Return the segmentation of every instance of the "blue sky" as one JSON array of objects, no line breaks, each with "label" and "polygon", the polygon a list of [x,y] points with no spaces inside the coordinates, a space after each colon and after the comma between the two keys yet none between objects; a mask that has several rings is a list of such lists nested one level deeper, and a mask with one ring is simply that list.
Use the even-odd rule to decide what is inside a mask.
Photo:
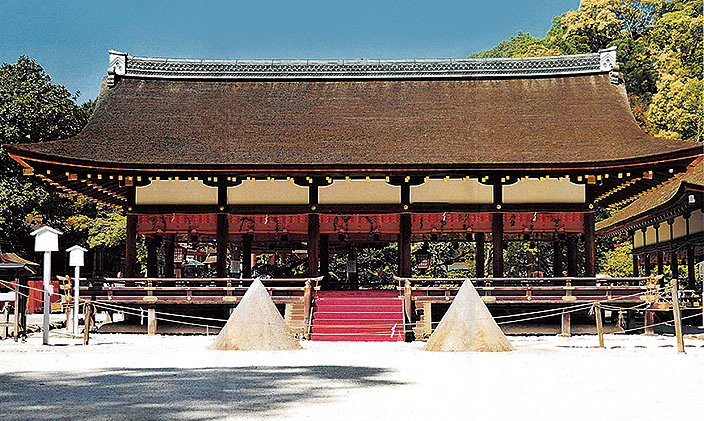
[{"label": "blue sky", "polygon": [[0,0],[0,62],[14,63],[20,55],[28,55],[42,65],[55,83],[63,84],[72,92],[81,91],[80,102],[95,98],[108,64],[108,49],[115,49],[139,56],[183,58],[232,59],[340,58],[349,59],[458,58],[490,48],[520,31],[527,32],[536,37],[544,37],[551,24],[552,18],[579,7],[579,0],[453,0],[402,1],[366,0],[344,1],[331,0],[167,1],[131,0],[109,1],[70,1]]}]

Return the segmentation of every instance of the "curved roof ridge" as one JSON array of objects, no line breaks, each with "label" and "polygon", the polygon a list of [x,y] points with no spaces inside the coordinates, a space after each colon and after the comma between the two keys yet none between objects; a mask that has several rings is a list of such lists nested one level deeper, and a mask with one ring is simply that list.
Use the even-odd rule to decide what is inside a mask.
[{"label": "curved roof ridge", "polygon": [[134,56],[121,52],[111,50],[108,74],[114,83],[115,76],[157,79],[304,79],[316,78],[331,79],[446,78],[493,78],[580,75],[609,72],[616,66],[616,48],[610,48],[596,53],[558,56],[505,58],[429,59],[405,59],[383,60],[358,59],[346,60],[227,60],[158,58]]}]

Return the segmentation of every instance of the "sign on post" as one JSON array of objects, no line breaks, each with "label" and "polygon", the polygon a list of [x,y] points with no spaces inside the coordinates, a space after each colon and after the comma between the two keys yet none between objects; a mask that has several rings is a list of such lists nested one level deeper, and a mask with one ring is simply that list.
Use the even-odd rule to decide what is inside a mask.
[{"label": "sign on post", "polygon": [[43,325],[43,344],[48,346],[49,342],[50,301],[50,292],[51,286],[50,282],[51,274],[51,252],[58,251],[58,237],[62,232],[47,226],[42,226],[30,234],[35,237],[35,252],[44,252],[43,267],[43,312],[44,316]]},{"label": "sign on post", "polygon": [[80,283],[80,267],[84,266],[84,255],[87,251],[86,249],[77,245],[75,245],[66,250],[69,254],[69,266],[74,266],[74,294],[73,317],[73,334],[78,336],[79,310],[79,301],[80,297],[79,293]]}]

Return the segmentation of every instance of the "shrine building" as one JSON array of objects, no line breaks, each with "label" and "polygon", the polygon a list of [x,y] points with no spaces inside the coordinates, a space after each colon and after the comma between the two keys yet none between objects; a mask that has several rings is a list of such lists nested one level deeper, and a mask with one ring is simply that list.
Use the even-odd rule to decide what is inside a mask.
[{"label": "shrine building", "polygon": [[[65,192],[124,209],[128,218],[124,276],[136,277],[136,239],[141,235],[165,240],[167,253],[173,254],[175,237],[186,235],[215,242],[217,277],[252,277],[251,254],[274,245],[306,249],[309,277],[328,274],[331,248],[398,242],[398,276],[411,277],[411,243],[423,241],[472,241],[477,243],[476,277],[503,277],[505,242],[529,239],[554,243],[555,257],[555,274],[595,276],[595,209],[628,200],[685,171],[703,153],[702,144],[648,136],[639,128],[630,110],[622,76],[618,73],[615,48],[591,54],[529,58],[417,60],[195,60],[137,57],[113,50],[92,119],[78,136],[58,141],[4,146],[12,158],[24,167],[24,174],[36,176]],[[491,266],[484,268],[485,241],[493,251]],[[166,258],[165,276],[174,277],[173,259]],[[241,269],[227,264],[241,259]],[[149,276],[156,274],[151,260]]]}]

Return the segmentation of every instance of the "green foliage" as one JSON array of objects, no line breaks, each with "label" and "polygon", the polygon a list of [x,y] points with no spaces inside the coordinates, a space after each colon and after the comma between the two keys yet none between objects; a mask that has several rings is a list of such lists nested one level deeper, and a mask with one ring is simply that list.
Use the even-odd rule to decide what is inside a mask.
[{"label": "green foliage", "polygon": [[632,247],[630,242],[626,241],[622,243],[615,243],[601,254],[600,267],[599,272],[615,277],[629,277],[633,275],[632,254],[631,255]]},{"label": "green foliage", "polygon": [[500,42],[497,46],[489,50],[470,55],[471,58],[511,57],[559,55],[563,52],[559,47],[551,45],[543,39],[538,39],[533,37],[527,33],[520,32],[509,40]]},{"label": "green foliage", "polygon": [[[82,199],[61,194],[32,178],[21,176],[20,166],[0,150],[1,167],[0,172],[0,240],[12,246],[16,252],[29,256],[32,251],[33,239],[28,235],[35,226],[46,224],[59,229],[64,232],[60,239],[63,244],[81,244],[90,248],[124,250],[125,230],[125,217],[115,209]],[[10,144],[57,140],[76,135],[87,123],[94,107],[94,100],[78,106],[75,102],[78,94],[72,95],[64,86],[53,84],[41,66],[28,57],[21,56],[15,64],[4,63],[0,68],[0,144]]]}]

